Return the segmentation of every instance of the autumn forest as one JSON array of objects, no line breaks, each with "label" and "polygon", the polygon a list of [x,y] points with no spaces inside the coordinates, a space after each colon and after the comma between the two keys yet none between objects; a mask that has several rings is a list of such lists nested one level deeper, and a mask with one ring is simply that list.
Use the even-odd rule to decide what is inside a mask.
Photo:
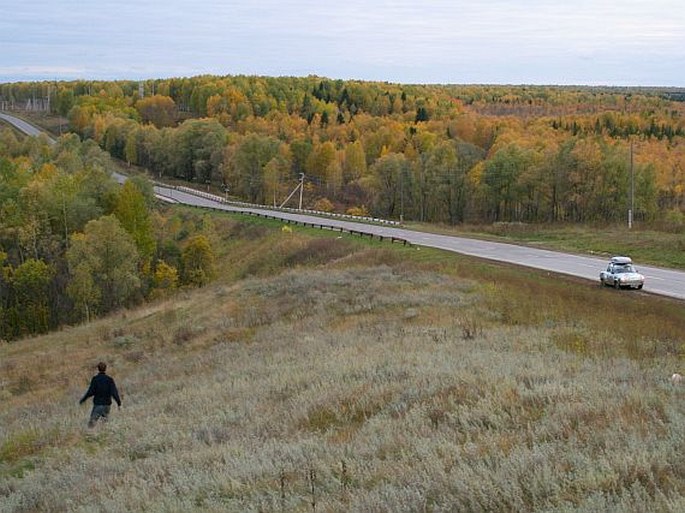
[{"label": "autumn forest", "polygon": [[[647,221],[676,215],[685,207],[685,147],[685,105],[674,91],[642,89],[500,86],[416,86],[308,78],[228,77],[208,76],[143,82],[79,82],[42,85],[42,94],[52,94],[51,108],[69,118],[69,128],[85,139],[91,139],[113,156],[149,170],[155,176],[229,187],[232,196],[255,203],[280,204],[304,172],[309,206],[338,211],[367,211],[375,216],[451,224],[467,222],[612,222],[624,219],[630,188],[632,152],[635,218]],[[0,97],[20,104],[36,94],[36,84],[9,84],[0,89]]]},{"label": "autumn forest", "polygon": [[681,90],[646,88],[454,85],[414,85],[336,80],[314,77],[201,76],[141,81],[12,83],[0,85],[0,107],[19,111],[36,105],[65,121],[57,145],[21,137],[8,128],[0,132],[0,285],[0,338],[9,339],[83,319],[183,286],[203,285],[212,276],[212,226],[206,219],[156,210],[150,184],[141,177],[120,188],[109,176],[115,159],[156,179],[227,192],[232,199],[279,206],[303,177],[305,206],[319,210],[451,225],[470,223],[622,223],[632,199],[635,222],[680,231],[685,223],[685,104]]}]

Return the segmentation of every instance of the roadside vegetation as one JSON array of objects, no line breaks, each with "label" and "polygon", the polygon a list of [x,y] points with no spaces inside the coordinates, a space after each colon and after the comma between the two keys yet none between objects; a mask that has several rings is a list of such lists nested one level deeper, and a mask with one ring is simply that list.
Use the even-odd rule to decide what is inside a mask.
[{"label": "roadside vegetation", "polygon": [[[685,509],[684,388],[670,384],[670,374],[683,369],[685,314],[682,303],[624,291],[606,290],[582,281],[551,279],[546,273],[497,265],[435,250],[410,248],[307,229],[282,230],[279,222],[223,215],[211,216],[223,235],[215,240],[217,279],[213,283],[46,335],[0,346],[0,511],[13,513],[39,511],[327,511],[676,512]],[[106,360],[123,394],[123,409],[113,412],[110,422],[87,431],[88,408],[77,405],[98,360]]]}]

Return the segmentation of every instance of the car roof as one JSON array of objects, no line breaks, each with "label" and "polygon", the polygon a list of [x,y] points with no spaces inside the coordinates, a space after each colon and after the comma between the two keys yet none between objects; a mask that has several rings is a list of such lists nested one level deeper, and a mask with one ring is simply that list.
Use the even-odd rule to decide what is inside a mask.
[{"label": "car roof", "polygon": [[630,257],[622,256],[615,256],[611,258],[611,263],[616,264],[630,264],[632,263],[632,259]]}]

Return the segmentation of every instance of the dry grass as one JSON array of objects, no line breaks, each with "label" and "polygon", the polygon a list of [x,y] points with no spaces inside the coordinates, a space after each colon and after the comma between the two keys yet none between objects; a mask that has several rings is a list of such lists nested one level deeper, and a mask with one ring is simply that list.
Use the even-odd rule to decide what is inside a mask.
[{"label": "dry grass", "polygon": [[[515,270],[475,265],[459,258],[347,242],[331,238],[318,242],[268,231],[263,236],[276,242],[279,255],[264,254],[264,237],[233,248],[233,279],[146,308],[0,348],[0,512],[67,511],[183,511],[366,512],[409,511],[672,512],[685,510],[685,413],[683,388],[671,386],[669,376],[681,363],[682,305],[656,302],[646,314],[649,323],[662,329],[649,350],[641,347],[642,335],[608,332],[599,321],[598,308],[615,308],[618,320],[627,320],[638,296],[580,287],[560,290],[556,281],[527,280]],[[123,393],[124,407],[92,432],[85,428],[89,408],[76,405],[99,359],[106,359]],[[298,264],[302,259],[316,262],[315,268]],[[328,255],[324,260],[313,255],[315,248]],[[675,336],[671,350],[663,340]]]}]

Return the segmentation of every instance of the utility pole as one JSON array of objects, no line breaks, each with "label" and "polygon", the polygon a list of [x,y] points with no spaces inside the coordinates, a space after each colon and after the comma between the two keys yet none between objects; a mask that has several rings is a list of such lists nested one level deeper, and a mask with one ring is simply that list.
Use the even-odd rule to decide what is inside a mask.
[{"label": "utility pole", "polygon": [[628,228],[632,229],[633,220],[634,204],[634,177],[633,154],[633,142],[631,138],[630,143],[630,204],[628,212]]},{"label": "utility pole", "polygon": [[300,173],[300,182],[299,187],[300,185],[299,204],[299,210],[302,210],[303,192],[304,179],[305,177],[304,173]]},{"label": "utility pole", "polygon": [[403,190],[404,176],[404,169],[403,167],[400,171],[400,221],[401,225],[403,223],[404,213],[404,194]]},{"label": "utility pole", "polygon": [[281,204],[278,208],[282,208],[299,189],[299,210],[303,209],[302,208],[303,194],[303,190],[305,174],[300,172],[300,179],[297,186],[293,190],[288,196]]}]

